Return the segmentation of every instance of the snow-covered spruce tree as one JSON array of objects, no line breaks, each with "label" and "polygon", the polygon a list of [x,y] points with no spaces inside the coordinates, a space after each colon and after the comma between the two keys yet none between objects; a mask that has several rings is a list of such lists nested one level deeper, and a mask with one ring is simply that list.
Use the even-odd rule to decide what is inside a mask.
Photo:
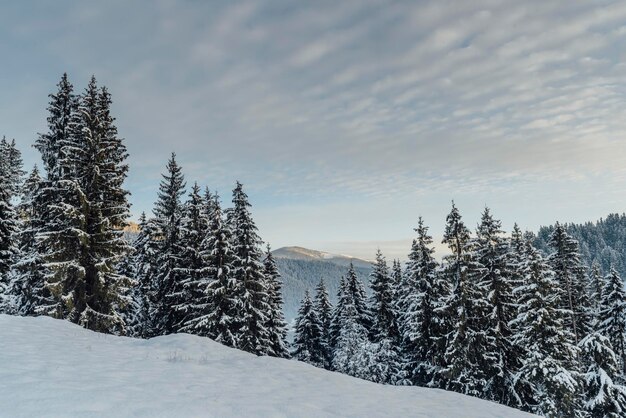
[{"label": "snow-covered spruce tree", "polygon": [[10,291],[15,297],[17,315],[36,315],[42,312],[46,312],[49,305],[53,303],[46,287],[43,266],[44,261],[37,246],[36,236],[42,224],[42,217],[46,208],[41,207],[37,198],[43,183],[36,165],[23,184],[20,202],[17,208],[20,225],[17,241],[18,249],[18,255],[12,268],[14,272]]},{"label": "snow-covered spruce tree", "polygon": [[602,297],[602,292],[604,285],[604,277],[600,265],[596,262],[594,262],[591,267],[589,271],[589,284],[590,288],[589,290],[591,303],[597,316],[600,310],[600,304]]},{"label": "snow-covered spruce tree", "polygon": [[390,273],[385,258],[379,248],[376,254],[376,261],[370,275],[370,286],[372,293],[370,300],[370,305],[372,313],[372,324],[370,332],[371,340],[376,343],[388,338],[397,340],[398,334],[395,308],[393,306],[393,294],[394,290],[392,286]]},{"label": "snow-covered spruce tree", "polygon": [[522,409],[541,415],[552,417],[579,417],[578,393],[579,385],[576,374],[573,370],[577,355],[577,347],[572,344],[573,337],[571,328],[565,324],[570,314],[567,310],[561,308],[562,293],[558,291],[559,283],[549,265],[531,244],[527,241],[525,258],[523,269],[525,284],[514,291],[519,298],[518,314],[511,324],[516,331],[513,337],[513,343],[524,350],[521,356],[520,366],[515,375],[516,392],[520,398]]},{"label": "snow-covered spruce tree", "polygon": [[73,304],[81,308],[78,322],[86,328],[97,331],[121,334],[125,333],[124,322],[118,311],[128,303],[129,278],[118,274],[116,265],[129,249],[123,237],[123,229],[126,225],[129,214],[128,192],[122,187],[128,172],[126,161],[128,156],[123,141],[119,136],[110,111],[111,96],[105,87],[98,89],[95,77],[92,77],[85,91],[80,98],[78,110],[73,116],[70,127],[71,144],[66,148],[62,148],[63,153],[68,155],[73,164],[81,198],[81,217],[83,233],[80,264],[84,273],[84,301],[76,297]]},{"label": "snow-covered spruce tree", "polygon": [[324,367],[324,349],[322,341],[322,331],[320,321],[314,306],[310,298],[308,290],[306,290],[297,315],[295,325],[295,331],[292,356],[296,359],[320,367]]},{"label": "snow-covered spruce tree", "polygon": [[368,332],[361,322],[359,313],[351,299],[348,299],[342,310],[338,323],[340,324],[339,333],[336,344],[333,357],[333,369],[339,372],[363,379],[372,380],[371,373],[371,368],[374,361],[372,357],[373,350],[372,345],[368,339]]},{"label": "snow-covered spruce tree", "polygon": [[623,281],[615,270],[611,269],[610,273],[605,277],[601,300],[599,304],[598,320],[598,332],[608,338],[611,344],[613,350],[617,357],[618,369],[622,379],[626,382],[626,292]]},{"label": "snow-covered spruce tree", "polygon": [[241,327],[236,330],[237,348],[259,355],[267,354],[270,346],[269,333],[265,326],[270,308],[268,301],[267,284],[263,273],[262,252],[260,247],[262,243],[249,209],[251,205],[241,183],[237,182],[234,190],[232,199],[233,207],[227,211],[227,223],[232,232],[232,239],[235,256],[233,263],[233,276],[240,284],[241,294],[237,295],[241,306],[239,311]]},{"label": "snow-covered spruce tree", "polygon": [[35,145],[42,155],[45,176],[35,198],[36,205],[45,209],[41,214],[41,222],[35,236],[38,251],[44,261],[45,287],[51,296],[52,303],[45,307],[37,307],[40,313],[70,320],[77,323],[85,306],[85,273],[81,260],[88,238],[85,232],[84,210],[87,203],[86,198],[76,178],[76,165],[77,151],[82,145],[74,127],[77,123],[78,99],[73,92],[73,87],[64,73],[58,85],[58,93],[50,95],[48,123],[48,132],[40,135]]},{"label": "snow-covered spruce tree", "polygon": [[626,387],[615,382],[619,372],[618,359],[612,349],[611,344],[608,338],[598,333],[592,333],[584,338],[579,344],[584,371],[583,378],[584,409],[593,417],[619,418],[626,415]]},{"label": "snow-covered spruce tree", "polygon": [[196,313],[185,325],[181,331],[193,333],[197,335],[210,337],[216,341],[231,347],[237,347],[237,333],[241,326],[241,319],[240,310],[242,306],[238,297],[241,293],[242,284],[235,279],[232,274],[233,261],[236,256],[231,244],[231,233],[229,227],[223,221],[221,208],[218,198],[213,196],[214,205],[207,235],[202,244],[201,256],[206,260],[206,274],[200,276],[196,282],[190,284],[193,290],[194,294],[198,295],[194,301],[194,309]]},{"label": "snow-covered spruce tree", "polygon": [[425,386],[429,385],[438,373],[444,353],[439,351],[442,347],[439,343],[440,338],[445,338],[442,319],[436,311],[439,303],[447,294],[447,287],[437,274],[438,265],[433,255],[432,238],[428,233],[428,227],[424,225],[423,219],[419,217],[418,226],[415,230],[417,236],[413,241],[406,268],[401,284],[398,290],[400,294],[399,307],[400,311],[399,318],[402,350],[404,361],[404,373],[409,382],[414,385]]},{"label": "snow-covered spruce tree", "polygon": [[183,325],[193,318],[204,315],[203,309],[196,310],[195,301],[205,294],[205,290],[196,286],[199,280],[203,280],[207,275],[207,268],[206,259],[202,256],[203,242],[208,232],[208,226],[209,220],[206,213],[206,203],[200,193],[200,187],[195,182],[182,209],[180,237],[180,244],[181,248],[179,266],[175,268],[175,275],[180,278],[180,285],[176,287],[176,292],[167,295],[176,303],[173,307],[180,317],[180,324]]},{"label": "snow-covered spruce tree", "polygon": [[331,324],[333,308],[326,286],[323,279],[321,279],[316,289],[316,293],[314,301],[314,308],[318,316],[320,322],[322,337],[321,339],[323,348],[323,368],[330,370],[332,367],[332,357],[331,334]]},{"label": "snow-covered spruce tree", "polygon": [[4,182],[9,192],[9,200],[12,201],[21,193],[23,176],[27,173],[23,171],[23,162],[20,150],[17,148],[15,139],[13,139],[9,142],[4,136],[0,142],[0,153],[2,160],[2,164],[4,165],[2,182]]},{"label": "snow-covered spruce tree", "polygon": [[271,356],[287,358],[289,354],[287,343],[287,327],[282,310],[283,300],[281,291],[282,284],[279,272],[268,243],[263,263],[264,265],[264,275],[266,279],[269,309],[265,326],[269,335],[270,345],[267,354]]},{"label": "snow-covered spruce tree", "polygon": [[132,301],[126,312],[125,321],[127,325],[129,335],[143,338],[147,338],[157,335],[154,323],[154,319],[151,315],[155,293],[154,280],[156,273],[160,243],[158,240],[160,236],[158,228],[153,219],[148,219],[145,213],[142,213],[139,220],[139,232],[132,244],[133,250],[130,256],[129,266],[135,285],[131,292]]},{"label": "snow-covered spruce tree", "polygon": [[442,309],[451,318],[451,331],[448,336],[448,341],[445,356],[445,366],[441,372],[444,388],[466,394],[479,397],[483,396],[486,382],[485,369],[481,367],[483,360],[483,353],[478,350],[482,345],[480,340],[484,338],[483,316],[485,307],[484,301],[486,294],[485,290],[477,281],[470,279],[470,271],[476,271],[476,265],[472,260],[473,244],[470,240],[470,233],[465,225],[457,208],[453,203],[451,212],[448,216],[443,241],[450,248],[451,254],[444,258],[443,273],[453,287],[451,295]]},{"label": "snow-covered spruce tree", "polygon": [[589,315],[592,306],[588,306],[590,302],[587,294],[588,288],[585,269],[582,264],[577,241],[566,232],[565,227],[557,222],[550,238],[549,243],[554,252],[548,258],[551,267],[559,284],[559,291],[565,293],[561,299],[562,308],[569,310],[572,314],[566,324],[571,327],[574,338],[573,343],[577,344],[584,336],[592,330],[592,319]]},{"label": "snow-covered spruce tree", "polygon": [[514,389],[514,378],[512,372],[517,366],[518,357],[511,342],[511,331],[509,325],[510,321],[516,316],[515,298],[512,292],[514,284],[509,265],[509,247],[501,229],[501,223],[492,216],[488,208],[485,208],[476,232],[473,257],[477,267],[470,272],[470,280],[475,281],[486,290],[485,296],[486,307],[483,326],[484,338],[478,339],[482,344],[479,349],[482,353],[482,363],[480,367],[485,371],[486,381],[484,397],[506,405],[517,406],[517,396]]},{"label": "snow-covered spruce tree", "polygon": [[18,251],[17,239],[18,229],[18,221],[16,212],[11,201],[12,193],[11,185],[9,181],[10,168],[5,154],[0,157],[0,312],[6,312],[13,313],[15,309],[13,297],[9,294],[9,290],[11,283],[10,273],[14,258]]},{"label": "snow-covered spruce tree", "polygon": [[180,272],[183,248],[180,235],[182,216],[182,207],[181,198],[185,191],[185,183],[181,168],[176,160],[176,153],[172,154],[166,165],[166,173],[162,175],[158,193],[158,198],[153,210],[155,218],[154,222],[159,235],[156,239],[160,242],[156,264],[157,268],[154,279],[154,293],[150,316],[153,318],[155,335],[163,335],[177,332],[182,325],[181,321],[185,318],[181,313],[173,308],[181,302],[177,298],[172,296],[178,294],[183,287],[183,278]]},{"label": "snow-covered spruce tree", "polygon": [[367,304],[366,295],[363,284],[357,277],[351,262],[346,277],[341,277],[339,288],[337,294],[337,303],[333,311],[331,320],[330,333],[331,346],[334,350],[336,346],[342,326],[342,321],[345,316],[343,312],[348,305],[352,305],[357,313],[357,321],[364,329],[368,330],[371,323],[371,314]]}]

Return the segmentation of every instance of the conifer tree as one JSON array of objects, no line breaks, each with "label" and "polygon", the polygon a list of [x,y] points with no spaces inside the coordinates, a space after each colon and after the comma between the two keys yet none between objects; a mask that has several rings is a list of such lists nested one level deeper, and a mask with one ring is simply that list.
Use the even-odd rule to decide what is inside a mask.
[{"label": "conifer tree", "polygon": [[460,214],[453,202],[451,213],[447,217],[443,242],[450,248],[451,254],[444,258],[444,269],[442,273],[446,276],[453,287],[451,296],[443,309],[451,318],[451,331],[448,337],[448,342],[444,358],[446,364],[441,373],[447,389],[478,397],[483,396],[486,382],[485,373],[480,365],[483,360],[482,354],[478,349],[481,345],[478,341],[484,337],[483,330],[479,320],[479,316],[484,307],[481,301],[484,297],[485,291],[478,283],[470,279],[468,272],[474,266],[470,265],[470,254],[473,249],[469,231],[463,222]]},{"label": "conifer tree", "polygon": [[227,222],[232,232],[233,249],[236,256],[233,263],[233,277],[239,282],[241,293],[238,298],[241,307],[239,311],[241,327],[237,331],[237,347],[243,350],[260,355],[267,354],[270,344],[268,331],[265,326],[270,308],[268,302],[267,283],[263,274],[262,253],[260,247],[262,242],[259,236],[249,209],[251,205],[241,183],[237,182],[233,194],[233,207],[227,211]]},{"label": "conifer tree", "polygon": [[573,343],[577,343],[584,335],[592,327],[586,314],[589,312],[588,300],[585,296],[587,289],[585,279],[586,275],[580,259],[580,255],[578,247],[578,242],[570,236],[562,225],[557,222],[554,230],[550,236],[550,245],[554,251],[549,257],[549,262],[555,274],[557,280],[560,286],[560,291],[564,292],[564,296],[561,298],[562,308],[569,310],[571,314],[567,324],[572,330],[572,334],[574,337]]},{"label": "conifer tree", "polygon": [[87,328],[102,332],[125,333],[123,320],[115,308],[122,307],[128,303],[130,283],[129,278],[118,274],[116,266],[129,249],[123,237],[123,228],[126,224],[129,213],[128,192],[122,187],[128,173],[128,166],[125,161],[128,156],[122,140],[118,135],[110,109],[111,97],[106,88],[98,89],[94,76],[80,98],[78,110],[73,116],[70,132],[71,144],[61,151],[69,156],[73,166],[80,198],[80,218],[82,222],[82,243],[80,255],[80,262],[84,276],[79,287],[84,286],[84,300],[77,296],[73,303],[80,311],[78,322]]},{"label": "conifer tree", "polygon": [[264,261],[264,276],[266,280],[268,297],[269,310],[267,314],[267,321],[265,325],[269,335],[269,347],[268,354],[272,356],[285,358],[289,356],[286,339],[287,335],[287,327],[282,310],[283,300],[281,291],[282,284],[276,263],[271,252],[270,247],[268,243]]},{"label": "conifer tree", "polygon": [[155,274],[154,283],[155,288],[151,316],[155,321],[154,326],[156,335],[167,334],[177,332],[181,326],[185,316],[173,308],[180,302],[177,298],[171,295],[176,295],[183,286],[182,282],[184,278],[180,273],[183,249],[180,235],[182,216],[182,207],[181,198],[184,193],[185,183],[181,168],[176,161],[176,156],[173,152],[166,166],[166,174],[162,174],[162,179],[159,187],[158,198],[154,208],[155,224],[158,229],[160,246],[158,254],[157,263],[158,268]]},{"label": "conifer tree", "polygon": [[517,331],[513,338],[515,346],[523,348],[520,365],[515,376],[516,391],[523,409],[543,416],[577,416],[578,386],[577,376],[573,371],[578,348],[571,344],[573,340],[572,329],[564,324],[570,314],[567,310],[562,309],[560,299],[563,295],[558,290],[559,283],[547,263],[535,248],[527,241],[526,246],[526,257],[523,268],[525,284],[515,290],[520,300],[517,317],[511,322]]},{"label": "conifer tree", "polygon": [[619,374],[618,365],[619,361],[612,349],[611,344],[608,338],[597,333],[592,333],[584,338],[580,343],[582,361],[585,371],[583,375],[584,397],[584,409],[593,417],[619,418],[626,415],[626,387],[616,383],[616,378]]},{"label": "conifer tree", "polygon": [[180,280],[176,290],[168,295],[178,316],[181,326],[198,314],[194,308],[195,300],[202,296],[204,292],[202,289],[196,289],[195,283],[206,275],[206,262],[202,254],[202,244],[208,232],[208,220],[206,212],[206,204],[200,194],[200,188],[195,182],[190,192],[188,199],[183,205],[182,212],[180,235],[180,244],[181,250],[180,254],[179,267],[175,267],[175,273]]},{"label": "conifer tree", "polygon": [[59,83],[57,93],[50,95],[48,123],[48,132],[40,135],[35,145],[42,155],[43,165],[46,174],[35,198],[38,206],[46,208],[42,213],[41,225],[36,234],[37,248],[44,261],[45,288],[50,293],[52,301],[41,313],[78,323],[85,306],[85,273],[81,263],[81,259],[87,239],[84,229],[83,211],[86,205],[86,199],[76,177],[76,149],[83,145],[75,142],[80,138],[75,127],[78,109],[78,97],[74,94],[72,85],[64,73]]},{"label": "conifer tree", "polygon": [[484,331],[485,337],[480,339],[483,345],[480,349],[485,361],[482,366],[486,372],[486,385],[485,389],[487,397],[505,405],[515,405],[517,397],[514,392],[512,371],[516,368],[517,357],[511,342],[511,331],[508,323],[516,316],[514,303],[515,299],[512,293],[513,285],[509,263],[508,244],[502,234],[501,223],[492,216],[488,208],[485,208],[476,232],[473,258],[477,264],[477,268],[471,272],[470,280],[476,280],[486,291],[484,298],[485,304]]},{"label": "conifer tree", "polygon": [[589,282],[590,290],[589,288],[591,303],[597,315],[599,312],[601,307],[600,305],[602,298],[602,291],[604,284],[604,277],[603,277],[600,265],[596,262],[594,262],[591,267],[589,274]]},{"label": "conifer tree", "polygon": [[233,261],[236,256],[231,245],[231,231],[223,221],[221,207],[217,196],[213,196],[214,208],[209,225],[209,231],[202,245],[201,255],[207,262],[206,274],[199,277],[198,281],[190,284],[194,293],[198,295],[194,303],[194,308],[197,313],[187,322],[182,330],[186,332],[192,332],[197,335],[210,337],[216,341],[231,347],[237,347],[237,333],[241,325],[241,318],[239,312],[241,305],[238,296],[241,292],[241,284],[233,277],[232,272]]},{"label": "conifer tree", "polygon": [[318,316],[320,323],[322,336],[321,341],[323,348],[323,368],[330,370],[332,367],[332,356],[331,333],[331,325],[333,309],[326,286],[323,279],[321,279],[316,289],[316,293],[314,301],[314,308]]},{"label": "conifer tree", "polygon": [[22,177],[26,174],[23,170],[23,162],[20,150],[17,148],[15,139],[13,139],[9,142],[4,136],[0,142],[0,154],[3,166],[2,170],[3,176],[1,180],[5,185],[9,193],[9,201],[13,201],[14,198],[18,196],[21,191]]},{"label": "conifer tree", "polygon": [[617,362],[619,373],[626,378],[626,292],[623,281],[615,269],[611,269],[611,271],[604,280],[604,286],[600,303],[600,309],[598,315],[598,332],[608,338],[611,344],[613,350],[617,357]]},{"label": "conifer tree", "polygon": [[292,354],[295,359],[320,367],[324,366],[324,356],[323,354],[324,348],[322,344],[322,331],[319,318],[310,298],[308,290],[306,290],[297,316],[295,325],[294,350]]},{"label": "conifer tree", "polygon": [[437,373],[444,353],[438,352],[441,347],[438,343],[440,338],[444,338],[442,319],[436,311],[439,303],[447,293],[447,287],[439,278],[437,274],[438,265],[433,256],[432,239],[420,216],[416,230],[417,236],[413,241],[404,278],[399,289],[401,293],[400,306],[400,329],[402,337],[402,349],[405,361],[404,367],[407,378],[412,384],[423,386],[429,385]]},{"label": "conifer tree", "polygon": [[42,181],[37,166],[35,166],[24,183],[22,190],[20,202],[17,208],[20,221],[20,226],[17,239],[18,249],[18,257],[13,267],[15,274],[12,285],[11,292],[16,297],[16,313],[25,316],[36,315],[47,311],[48,306],[53,303],[45,286],[45,280],[43,268],[44,261],[39,251],[36,239],[37,233],[41,227],[43,214],[45,210],[37,199],[39,193],[42,186]]},{"label": "conifer tree", "polygon": [[348,298],[344,306],[338,319],[339,331],[333,355],[333,369],[339,372],[360,378],[372,380],[370,376],[370,368],[373,362],[371,356],[372,350],[368,337],[368,332],[361,320],[361,316],[356,308],[353,298]]},{"label": "conifer tree", "polygon": [[397,340],[398,336],[396,313],[393,304],[393,290],[389,270],[385,258],[379,248],[376,254],[376,261],[370,275],[370,286],[372,293],[370,304],[372,312],[372,318],[371,339],[374,342],[379,342],[384,339],[389,338]]},{"label": "conifer tree", "polygon": [[18,251],[17,245],[18,223],[16,212],[11,201],[12,186],[8,180],[10,173],[10,168],[5,158],[0,158],[0,299],[0,309],[5,312],[12,312],[14,309],[14,302],[9,294],[9,289],[11,282],[10,274],[11,270],[11,266]]}]

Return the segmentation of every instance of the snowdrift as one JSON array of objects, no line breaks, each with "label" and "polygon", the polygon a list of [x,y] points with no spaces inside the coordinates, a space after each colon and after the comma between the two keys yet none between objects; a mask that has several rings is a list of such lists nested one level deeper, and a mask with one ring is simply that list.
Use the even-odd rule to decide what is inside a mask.
[{"label": "snowdrift", "polygon": [[323,370],[295,361],[255,356],[225,347],[209,339],[183,334],[140,340],[94,333],[67,322],[44,317],[28,318],[0,315],[0,417],[269,417],[439,417],[492,418],[499,417],[522,418],[531,415],[489,402],[445,391],[410,387],[383,386]]}]

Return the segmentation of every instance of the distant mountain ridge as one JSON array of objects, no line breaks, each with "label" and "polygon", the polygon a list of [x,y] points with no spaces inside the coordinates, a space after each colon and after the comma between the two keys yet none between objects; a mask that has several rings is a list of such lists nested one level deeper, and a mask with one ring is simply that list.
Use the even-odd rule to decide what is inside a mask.
[{"label": "distant mountain ridge", "polygon": [[287,321],[292,321],[296,315],[305,292],[308,288],[312,297],[320,279],[324,279],[332,304],[336,303],[336,297],[341,277],[346,275],[349,265],[353,264],[357,276],[364,284],[369,292],[369,277],[373,264],[365,260],[348,256],[333,254],[301,247],[283,247],[272,252],[276,261],[283,283],[282,293],[284,302],[283,311]]},{"label": "distant mountain ridge", "polygon": [[294,260],[323,261],[346,267],[351,263],[356,267],[367,268],[371,268],[373,262],[346,255],[334,254],[330,253],[297,246],[291,246],[289,247],[282,247],[272,252],[275,258],[285,258]]}]

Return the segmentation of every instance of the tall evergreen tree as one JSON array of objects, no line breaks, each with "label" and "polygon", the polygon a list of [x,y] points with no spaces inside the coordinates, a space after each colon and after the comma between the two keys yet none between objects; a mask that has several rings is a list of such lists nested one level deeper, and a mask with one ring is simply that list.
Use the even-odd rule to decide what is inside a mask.
[{"label": "tall evergreen tree", "polygon": [[484,344],[480,349],[485,361],[482,366],[486,372],[486,397],[507,405],[516,405],[517,399],[513,385],[513,377],[512,372],[516,367],[517,356],[511,342],[511,332],[509,323],[516,315],[515,299],[512,292],[514,284],[509,263],[509,246],[503,236],[500,221],[494,219],[488,208],[485,208],[477,229],[473,256],[477,264],[477,268],[473,270],[471,280],[476,280],[486,291],[485,298],[484,337],[479,340]]},{"label": "tall evergreen tree", "polygon": [[166,166],[166,174],[162,174],[162,179],[159,187],[158,198],[154,208],[155,224],[158,229],[160,246],[157,261],[158,270],[155,274],[155,292],[151,315],[155,319],[154,327],[157,335],[173,333],[178,331],[181,326],[185,315],[173,308],[181,302],[174,296],[181,292],[184,277],[180,273],[183,249],[180,235],[182,216],[182,207],[181,198],[184,193],[185,183],[181,168],[176,161],[176,156],[173,152]]},{"label": "tall evergreen tree", "polygon": [[182,331],[188,331],[200,336],[207,336],[225,345],[232,347],[237,347],[237,333],[241,325],[241,318],[239,311],[242,307],[238,297],[241,292],[241,283],[234,278],[232,272],[233,261],[236,256],[231,245],[231,231],[223,221],[221,208],[218,198],[214,196],[214,208],[210,221],[208,234],[203,242],[201,256],[205,259],[207,264],[206,275],[199,277],[197,281],[191,284],[194,293],[199,295],[194,302],[194,308],[197,312],[185,325]]},{"label": "tall evergreen tree", "polygon": [[316,289],[316,293],[314,301],[314,307],[320,322],[322,338],[321,336],[321,342],[323,349],[323,367],[330,370],[332,367],[332,355],[331,332],[331,324],[333,308],[326,286],[323,279],[321,279]]},{"label": "tall evergreen tree", "polygon": [[282,310],[283,300],[281,291],[282,285],[279,271],[268,244],[264,262],[264,275],[266,280],[268,297],[269,310],[267,314],[267,321],[265,325],[269,335],[269,347],[268,354],[272,356],[285,358],[289,356],[289,352],[287,346],[287,327]]},{"label": "tall evergreen tree", "polygon": [[319,318],[311,300],[307,289],[296,318],[294,341],[294,350],[292,354],[295,359],[320,367],[324,366],[324,348],[322,344],[322,331]]},{"label": "tall evergreen tree", "polygon": [[372,312],[372,317],[371,338],[373,342],[379,342],[384,339],[389,338],[397,340],[398,336],[396,313],[393,305],[394,299],[390,273],[385,258],[379,248],[376,254],[376,260],[370,276],[370,286],[372,293],[370,304]]},{"label": "tall evergreen tree", "polygon": [[623,281],[614,268],[604,279],[604,286],[600,303],[598,330],[601,334],[608,338],[611,344],[613,350],[617,357],[619,373],[626,379],[626,292]]},{"label": "tall evergreen tree", "polygon": [[41,312],[59,318],[65,318],[78,323],[85,308],[85,272],[80,260],[88,240],[85,230],[84,210],[87,205],[86,198],[76,177],[77,149],[82,149],[83,144],[77,142],[81,137],[76,135],[80,121],[77,116],[79,103],[78,97],[73,93],[73,88],[65,73],[58,85],[58,93],[50,95],[48,123],[48,132],[40,135],[35,145],[41,154],[46,175],[35,198],[38,206],[47,208],[42,214],[41,224],[36,234],[37,248],[44,260],[45,288],[50,293],[53,303]]},{"label": "tall evergreen tree", "polygon": [[451,254],[444,258],[444,269],[442,273],[446,275],[454,289],[443,310],[450,316],[452,324],[445,355],[446,364],[441,374],[445,380],[445,388],[477,397],[483,396],[486,382],[485,373],[481,365],[484,360],[478,347],[482,346],[480,342],[484,335],[479,316],[485,307],[482,302],[485,292],[476,281],[470,279],[469,271],[476,266],[471,265],[470,255],[473,250],[469,231],[463,222],[460,214],[453,202],[451,213],[447,217],[443,242],[450,248]]},{"label": "tall evergreen tree", "polygon": [[[179,328],[193,317],[199,314],[195,309],[195,301],[205,293],[202,289],[197,289],[195,285],[201,278],[206,277],[206,259],[202,257],[203,243],[208,231],[208,221],[206,210],[206,203],[200,193],[200,188],[195,182],[190,192],[188,199],[184,204],[182,210],[180,237],[180,244],[181,248],[179,266],[175,268],[176,277],[180,277],[180,284],[176,287],[176,291],[168,295],[180,317]],[[200,290],[199,294],[195,290]]]},{"label": "tall evergreen tree", "polygon": [[36,165],[23,185],[20,202],[18,210],[20,225],[17,241],[18,245],[18,257],[13,267],[15,274],[13,281],[11,292],[16,298],[16,312],[20,315],[36,315],[46,311],[53,302],[48,291],[45,286],[45,280],[43,266],[44,261],[39,251],[36,239],[36,235],[42,225],[42,219],[46,208],[42,207],[37,198],[42,186],[42,180]]},{"label": "tall evergreen tree", "polygon": [[560,291],[564,292],[564,297],[561,298],[562,308],[569,310],[571,313],[568,323],[572,330],[575,345],[590,330],[592,326],[587,315],[590,307],[586,306],[589,302],[585,296],[586,290],[585,272],[581,261],[578,246],[578,242],[569,235],[561,224],[557,223],[553,232],[550,237],[550,245],[554,251],[549,257],[549,262],[560,285]]},{"label": "tall evergreen tree", "polygon": [[122,187],[127,176],[128,166],[125,161],[128,156],[123,141],[118,135],[110,109],[111,97],[106,88],[97,89],[96,78],[92,77],[79,102],[78,110],[73,116],[71,126],[72,145],[63,152],[73,156],[73,164],[81,198],[81,212],[80,217],[83,223],[83,243],[80,262],[84,276],[84,302],[76,297],[74,303],[76,307],[82,307],[79,322],[87,328],[102,332],[124,333],[124,323],[116,308],[128,303],[129,278],[118,274],[116,266],[129,249],[121,230],[126,226],[130,206],[127,199],[129,193]]},{"label": "tall evergreen tree", "polygon": [[433,255],[432,238],[428,233],[428,229],[420,216],[416,230],[417,236],[413,242],[402,284],[399,289],[401,293],[400,308],[400,329],[402,337],[402,349],[406,363],[404,368],[408,379],[412,384],[423,386],[429,385],[438,373],[443,355],[439,350],[441,346],[438,339],[445,338],[443,332],[442,319],[436,311],[439,306],[439,302],[446,296],[447,288],[439,279],[437,272],[438,265]]},{"label": "tall evergreen tree", "polygon": [[560,300],[563,294],[558,291],[559,284],[549,266],[537,250],[528,242],[526,246],[526,257],[523,268],[525,284],[515,290],[520,300],[517,317],[511,323],[517,331],[513,338],[516,346],[523,348],[522,360],[515,376],[516,392],[524,409],[540,415],[560,417],[577,416],[578,385],[576,373],[571,372],[577,355],[577,348],[571,343],[573,339],[571,327],[564,325],[570,313],[561,308],[562,304]]},{"label": "tall evergreen tree", "polygon": [[260,246],[262,242],[259,236],[249,209],[251,205],[241,183],[237,182],[233,194],[233,207],[227,211],[227,222],[232,232],[233,249],[236,256],[233,263],[233,276],[241,285],[240,289],[242,293],[239,295],[241,326],[237,331],[237,345],[240,349],[257,354],[267,354],[270,344],[268,331],[265,326],[270,306],[268,302],[267,283],[263,274],[262,253]]},{"label": "tall evergreen tree", "polygon": [[16,212],[11,201],[12,191],[12,186],[10,182],[10,167],[4,155],[0,160],[0,299],[0,310],[11,313],[14,309],[14,302],[9,294],[11,266],[18,251],[17,241],[18,227],[18,221]]},{"label": "tall evergreen tree", "polygon": [[23,162],[20,150],[17,148],[15,139],[13,139],[9,142],[4,136],[0,142],[0,154],[2,162],[2,180],[9,193],[9,201],[13,201],[14,198],[18,196],[21,191],[22,179],[26,173],[23,170]]}]

